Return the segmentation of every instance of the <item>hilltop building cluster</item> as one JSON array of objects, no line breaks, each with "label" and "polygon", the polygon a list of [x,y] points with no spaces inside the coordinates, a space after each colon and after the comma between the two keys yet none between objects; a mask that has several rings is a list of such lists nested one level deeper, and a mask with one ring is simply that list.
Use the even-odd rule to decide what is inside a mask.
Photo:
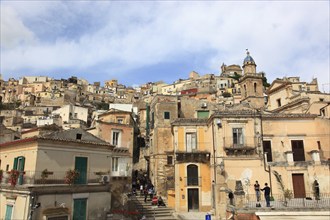
[{"label": "hilltop building cluster", "polygon": [[[278,78],[269,85],[265,73],[257,71],[257,65],[248,51],[242,66],[222,64],[219,74],[201,75],[193,71],[187,79],[179,79],[171,84],[160,82],[149,83],[133,88],[121,84],[115,79],[105,82],[103,87],[100,82],[89,83],[85,80],[74,77],[59,80],[44,76],[26,76],[19,79],[0,80],[0,218],[11,219],[104,219],[112,212],[121,208],[127,201],[126,193],[131,191],[141,177],[149,180],[175,214],[198,211],[211,213],[215,219],[226,219],[233,214],[238,219],[255,218],[266,219],[270,210],[258,209],[253,185],[255,181],[268,184],[271,190],[272,203],[281,213],[297,211],[306,206],[311,210],[297,215],[312,216],[330,207],[330,94],[320,92],[316,78],[309,83],[301,82],[299,77]],[[327,215],[319,214],[321,219]],[[292,201],[296,201],[289,210]]]}]

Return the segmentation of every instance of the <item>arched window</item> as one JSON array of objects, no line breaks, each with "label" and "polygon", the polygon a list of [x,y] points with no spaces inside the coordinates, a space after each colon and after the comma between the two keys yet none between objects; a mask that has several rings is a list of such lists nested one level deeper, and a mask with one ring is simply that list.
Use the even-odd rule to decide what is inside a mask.
[{"label": "arched window", "polygon": [[199,184],[198,170],[198,166],[192,164],[187,166],[187,186],[198,186]]}]

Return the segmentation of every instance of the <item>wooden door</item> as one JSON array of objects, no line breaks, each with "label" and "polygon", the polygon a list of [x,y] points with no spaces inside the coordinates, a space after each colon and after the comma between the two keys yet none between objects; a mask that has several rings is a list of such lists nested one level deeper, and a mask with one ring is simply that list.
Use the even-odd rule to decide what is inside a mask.
[{"label": "wooden door", "polygon": [[197,189],[188,189],[188,211],[199,211],[199,190]]},{"label": "wooden door", "polygon": [[304,198],[306,197],[305,186],[304,179],[304,175],[302,174],[292,174],[293,188],[294,194],[294,198]]}]

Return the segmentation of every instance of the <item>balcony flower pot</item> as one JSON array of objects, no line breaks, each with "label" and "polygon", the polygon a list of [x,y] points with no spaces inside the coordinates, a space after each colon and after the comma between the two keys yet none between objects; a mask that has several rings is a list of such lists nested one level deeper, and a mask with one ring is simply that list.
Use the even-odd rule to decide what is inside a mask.
[{"label": "balcony flower pot", "polygon": [[73,184],[75,180],[79,178],[79,172],[76,170],[71,170],[71,169],[66,172],[65,180],[64,180],[66,184],[72,185]]},{"label": "balcony flower pot", "polygon": [[[10,186],[15,186],[17,183],[18,177],[19,179],[20,172],[17,170],[12,170],[6,173],[10,174],[9,175],[9,183],[12,185]],[[24,172],[23,173],[24,175]]]}]

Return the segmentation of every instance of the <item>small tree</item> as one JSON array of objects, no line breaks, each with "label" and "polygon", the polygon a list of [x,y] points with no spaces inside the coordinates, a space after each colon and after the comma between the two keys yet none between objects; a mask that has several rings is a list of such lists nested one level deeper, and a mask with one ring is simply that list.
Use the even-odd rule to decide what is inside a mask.
[{"label": "small tree", "polygon": [[273,171],[273,173],[275,176],[279,186],[279,188],[281,191],[284,198],[284,206],[287,206],[288,200],[291,200],[293,196],[293,194],[291,190],[285,188],[283,181],[280,174],[276,171]]}]

